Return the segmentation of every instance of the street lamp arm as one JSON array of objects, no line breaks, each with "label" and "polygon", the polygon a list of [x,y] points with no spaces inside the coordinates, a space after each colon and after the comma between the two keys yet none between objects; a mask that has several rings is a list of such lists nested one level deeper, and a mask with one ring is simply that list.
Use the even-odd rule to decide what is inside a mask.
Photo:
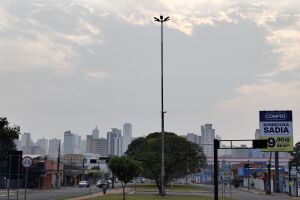
[{"label": "street lamp arm", "polygon": [[154,21],[160,22],[160,20],[156,17],[154,17]]}]

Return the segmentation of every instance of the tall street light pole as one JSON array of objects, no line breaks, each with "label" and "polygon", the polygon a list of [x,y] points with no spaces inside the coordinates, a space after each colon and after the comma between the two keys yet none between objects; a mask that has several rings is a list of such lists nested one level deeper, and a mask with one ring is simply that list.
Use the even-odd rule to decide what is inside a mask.
[{"label": "tall street light pole", "polygon": [[163,23],[169,20],[169,17],[164,18],[161,14],[160,18],[154,17],[154,21],[161,23],[161,130],[161,146],[162,144],[161,151],[161,159],[162,157],[161,164],[161,196],[165,196],[165,191],[164,176],[165,172],[164,159],[164,115],[166,112],[164,111],[164,107],[163,88]]}]

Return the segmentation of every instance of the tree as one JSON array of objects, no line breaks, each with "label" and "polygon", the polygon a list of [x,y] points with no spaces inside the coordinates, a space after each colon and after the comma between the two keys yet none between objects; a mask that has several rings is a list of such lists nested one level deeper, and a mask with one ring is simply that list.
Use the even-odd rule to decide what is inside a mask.
[{"label": "tree", "polygon": [[109,167],[111,170],[117,177],[121,182],[123,190],[123,200],[125,200],[125,188],[127,183],[139,174],[141,167],[140,169],[140,164],[139,162],[129,158],[125,156],[121,156],[123,157],[114,157],[110,159],[109,163]]},{"label": "tree", "polygon": [[297,142],[294,147],[293,153],[291,154],[293,154],[293,158],[289,161],[290,165],[292,163],[298,165],[296,166],[300,166],[300,142]]},{"label": "tree", "polygon": [[21,129],[17,126],[10,127],[9,124],[9,123],[5,117],[0,117],[0,161],[3,160],[5,160],[8,153],[10,151],[16,150],[16,146],[14,142],[14,140],[19,138],[20,130]]},{"label": "tree", "polygon": [[[165,184],[175,178],[181,178],[189,173],[193,173],[206,166],[206,158],[201,147],[199,145],[192,143],[188,141],[183,137],[177,136],[175,133],[165,132]],[[154,179],[160,194],[161,194],[161,137],[161,133],[157,132],[149,134],[145,139],[141,137],[136,139],[130,144],[126,153],[130,158],[140,161],[143,169],[143,176],[148,177],[146,178]]]}]

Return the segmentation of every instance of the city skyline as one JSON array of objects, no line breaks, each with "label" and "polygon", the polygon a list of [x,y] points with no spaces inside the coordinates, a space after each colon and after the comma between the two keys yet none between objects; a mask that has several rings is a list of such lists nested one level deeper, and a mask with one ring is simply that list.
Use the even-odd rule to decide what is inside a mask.
[{"label": "city skyline", "polygon": [[[201,124],[211,123],[223,139],[251,139],[255,130],[259,127],[259,110],[293,110],[294,133],[299,132],[300,100],[299,62],[300,54],[300,5],[290,1],[216,1],[157,1],[151,5],[148,1],[97,1],[73,0],[44,2],[11,0],[0,3],[0,43],[1,47],[0,60],[0,88],[3,93],[0,106],[1,116],[6,117],[11,124],[20,126],[22,133],[30,131],[32,139],[52,136],[61,139],[64,131],[71,130],[79,134],[87,134],[96,125],[104,134],[114,127],[120,128],[124,121],[130,121],[134,126],[133,137],[141,136],[160,131],[160,24],[153,22],[153,17],[161,15],[169,16],[170,20],[164,26],[164,95],[166,113],[165,118],[165,130],[179,134],[198,132]],[[294,134],[294,142],[300,141],[300,135]]]}]

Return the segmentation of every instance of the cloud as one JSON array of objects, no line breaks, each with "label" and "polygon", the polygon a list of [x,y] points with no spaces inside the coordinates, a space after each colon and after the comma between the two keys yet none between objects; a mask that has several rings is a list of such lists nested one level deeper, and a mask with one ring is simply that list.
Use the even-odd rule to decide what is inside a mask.
[{"label": "cloud", "polygon": [[8,71],[21,72],[36,70],[49,69],[55,72],[66,72],[71,70],[76,67],[76,59],[81,56],[79,52],[81,47],[92,47],[102,43],[102,35],[99,27],[90,22],[90,14],[86,12],[83,7],[76,7],[69,1],[62,4],[60,1],[37,3],[33,0],[27,2],[25,7],[20,10],[16,9],[20,6],[18,1],[12,1],[0,4],[0,44],[1,48],[0,63],[0,73]]},{"label": "cloud", "polygon": [[294,81],[285,81],[287,82],[270,81],[240,86],[237,90],[238,94],[233,98],[221,101],[214,107],[213,111],[214,121],[222,131],[223,137],[243,138],[251,136],[250,138],[254,138],[254,132],[257,127],[258,129],[259,123],[258,112],[261,110],[293,110],[294,113],[300,113],[299,103],[300,99],[300,81],[296,80]]},{"label": "cloud", "polygon": [[73,56],[76,56],[76,52],[70,47],[66,45],[56,42],[52,40],[48,37],[43,35],[38,34],[32,39],[20,36],[16,39],[12,38],[0,38],[0,71],[14,71],[21,72],[28,71],[46,69],[44,68],[52,69],[57,72],[60,72],[71,69],[71,61]]},{"label": "cloud", "polygon": [[17,19],[13,16],[9,15],[9,14],[6,10],[6,5],[4,4],[0,5],[0,31],[4,31],[5,30],[10,29],[10,25],[14,23],[16,20]]},{"label": "cloud", "polygon": [[[51,49],[41,51],[29,50],[25,55],[32,58],[39,55],[36,59],[40,60],[40,64],[46,63],[47,56],[51,57],[47,61],[54,61],[53,65],[60,65],[66,68],[70,67],[74,61],[75,55],[80,56],[78,53],[81,47],[90,47],[94,45],[100,45],[103,41],[103,34],[95,19],[101,18],[105,19],[110,16],[119,21],[134,25],[142,26],[154,24],[153,17],[161,14],[170,16],[171,20],[165,25],[182,32],[189,36],[193,34],[195,27],[203,25],[208,26],[217,26],[218,23],[238,23],[242,20],[249,20],[255,22],[258,26],[267,29],[266,41],[273,45],[274,49],[273,53],[280,56],[277,71],[268,73],[268,76],[283,70],[292,70],[298,67],[298,50],[297,46],[299,42],[297,37],[299,25],[289,30],[284,27],[280,30],[275,29],[272,24],[277,22],[280,18],[291,18],[286,14],[290,14],[293,3],[289,1],[285,2],[264,1],[264,2],[254,0],[250,1],[206,0],[199,1],[159,0],[154,3],[148,0],[140,1],[129,0],[125,1],[93,0],[70,0],[63,2],[59,1],[45,2],[42,3],[31,0],[26,3],[32,5],[32,7],[25,7],[23,16],[12,9],[18,5],[18,1],[11,1],[0,6],[0,31],[7,33],[7,31],[14,32],[15,36],[22,39],[28,47],[19,47],[27,49],[30,47],[37,48],[42,45],[42,40],[40,35],[47,39],[46,48],[52,43],[55,47],[57,56],[50,55]],[[1,45],[5,49],[10,45],[14,46],[21,45],[19,42],[15,42],[7,36],[3,36]],[[7,57],[5,62],[9,63],[8,59],[14,62],[18,62],[15,59]],[[33,35],[32,39],[25,39],[23,35]],[[73,52],[68,56],[63,54],[66,48],[68,53]],[[288,37],[296,38],[291,43]],[[24,69],[30,69],[35,68],[30,66]],[[23,18],[25,15],[25,25]]]},{"label": "cloud", "polygon": [[99,28],[92,24],[88,22],[81,19],[80,18],[79,23],[82,28],[83,29],[88,31],[94,35],[97,35],[95,36],[99,35],[100,31]]},{"label": "cloud", "polygon": [[288,27],[279,29],[271,30],[269,35],[266,38],[268,43],[269,43],[274,46],[273,52],[275,56],[277,56],[278,63],[278,67],[274,70],[264,75],[267,77],[273,76],[279,74],[277,73],[288,71],[292,71],[296,70],[300,68],[300,33],[299,29],[300,27],[298,23]]},{"label": "cloud", "polygon": [[109,77],[109,74],[103,71],[97,70],[87,70],[84,72],[87,77],[94,79],[103,79]]}]

